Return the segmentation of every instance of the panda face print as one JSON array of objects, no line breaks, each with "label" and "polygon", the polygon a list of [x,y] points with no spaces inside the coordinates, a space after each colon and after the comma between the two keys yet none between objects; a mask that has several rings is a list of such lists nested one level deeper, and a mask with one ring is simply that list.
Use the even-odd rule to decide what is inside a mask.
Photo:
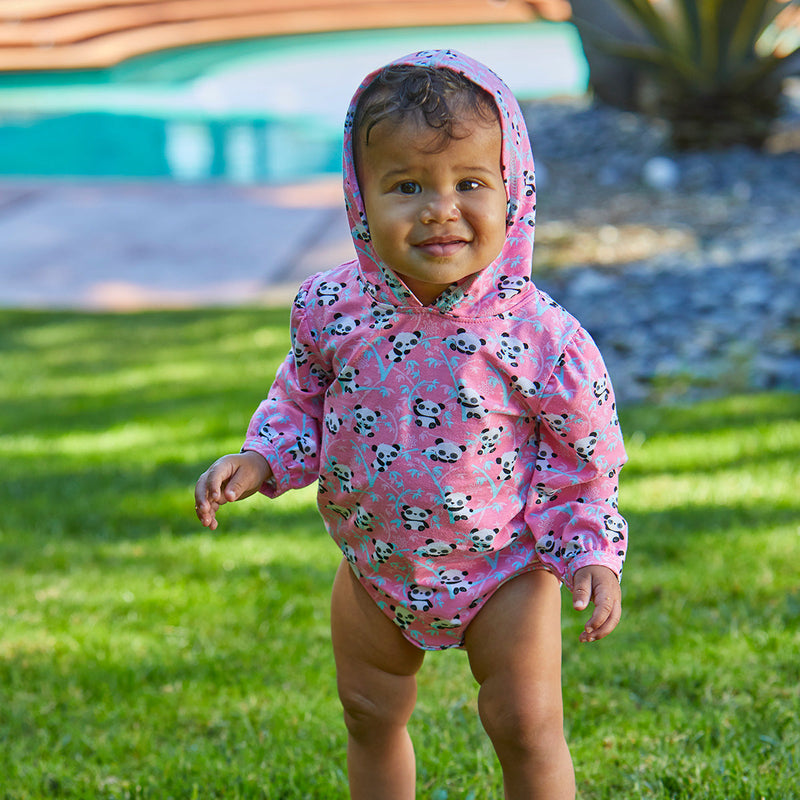
[{"label": "panda face print", "polygon": [[415,620],[415,616],[410,610],[402,606],[398,607],[390,607],[395,614],[393,620],[397,626],[404,630],[407,630]]},{"label": "panda face print", "polygon": [[318,306],[331,306],[339,300],[340,294],[347,284],[333,281],[322,281],[317,289]]},{"label": "panda face print", "polygon": [[580,535],[574,535],[571,540],[566,543],[559,549],[558,556],[566,560],[574,558],[583,552],[583,548],[581,544],[581,539]]},{"label": "panda face print", "polygon": [[593,393],[598,402],[598,405],[603,405],[603,403],[608,401],[610,394],[607,381],[607,376],[605,376],[599,380],[593,382]]},{"label": "panda face print", "polygon": [[311,455],[315,453],[315,444],[313,439],[307,435],[296,437],[296,450],[304,455]]},{"label": "panda face print", "polygon": [[336,463],[332,466],[331,471],[334,476],[339,479],[342,492],[353,492],[352,485],[353,473],[351,469],[345,465]]},{"label": "panda face print", "polygon": [[577,439],[574,443],[570,442],[569,446],[574,449],[579,458],[588,463],[591,459],[598,441],[598,435],[596,431],[592,431],[588,436]]},{"label": "panda face print", "polygon": [[477,353],[481,346],[486,345],[486,340],[479,337],[475,334],[467,331],[463,328],[458,328],[456,334],[443,338],[443,344],[450,349],[463,354],[470,355]]},{"label": "panda face print", "polygon": [[485,398],[476,391],[460,383],[458,386],[457,402],[461,405],[467,418],[473,418],[478,419],[484,417],[489,412],[483,405]]},{"label": "panda face print", "polygon": [[535,469],[538,471],[542,471],[549,468],[552,468],[557,457],[555,451],[548,445],[543,442],[540,442],[537,453],[537,461]]},{"label": "panda face print", "polygon": [[626,525],[624,519],[618,515],[604,515],[604,533],[605,537],[615,543],[624,540],[624,534]]},{"label": "panda face print", "polygon": [[357,565],[357,556],[355,551],[345,540],[341,540],[340,547],[346,560],[352,565],[355,566]]},{"label": "panda face print", "polygon": [[330,377],[329,373],[322,367],[316,364],[312,364],[309,369],[310,374],[316,381],[318,386],[322,387],[327,385],[329,383]]},{"label": "panda face print", "polygon": [[520,393],[523,397],[531,399],[537,396],[541,389],[541,384],[524,377],[518,376],[511,376],[510,383],[511,389]]},{"label": "panda face print", "polygon": [[524,355],[529,348],[528,344],[513,336],[506,332],[500,334],[500,340],[499,349],[496,354],[498,358],[514,367],[519,367],[519,361]]},{"label": "panda face print", "polygon": [[537,553],[541,555],[552,554],[556,550],[557,540],[555,536],[555,532],[551,530],[537,541],[535,548]]},{"label": "panda face print", "polygon": [[367,408],[357,404],[353,410],[355,421],[354,429],[356,433],[372,437],[374,436],[374,428],[380,415],[380,412]]},{"label": "panda face print", "polygon": [[295,444],[288,450],[295,462],[303,463],[306,457],[312,457],[316,455],[316,446],[314,440],[309,436],[304,434],[295,438]]},{"label": "panda face print", "polygon": [[387,354],[386,358],[395,362],[400,362],[420,343],[422,334],[419,330],[412,332],[405,332],[389,336],[388,339],[392,344],[392,352]]},{"label": "panda face print", "polygon": [[274,428],[267,422],[266,422],[259,428],[258,435],[261,439],[262,438],[268,442],[275,440],[278,436],[278,435]]},{"label": "panda face print", "polygon": [[375,516],[369,512],[362,506],[356,502],[355,511],[355,517],[354,524],[360,529],[369,532],[373,531],[373,524],[375,520]]},{"label": "panda face print", "polygon": [[353,235],[360,240],[366,242],[370,241],[370,233],[366,218],[366,216],[363,211],[359,210],[359,221],[355,223],[352,229]]},{"label": "panda face print", "polygon": [[425,544],[415,550],[416,554],[429,558],[437,558],[449,555],[456,549],[455,543],[450,543],[428,539]]},{"label": "panda face print", "polygon": [[516,450],[504,453],[499,457],[495,459],[496,463],[502,468],[497,480],[508,480],[512,477],[514,468],[518,457],[518,453]]},{"label": "panda face print", "polygon": [[344,315],[337,311],[334,315],[334,321],[323,328],[323,331],[329,334],[337,336],[343,336],[351,333],[360,325],[360,321],[348,315]]},{"label": "panda face print", "polygon": [[369,327],[378,330],[383,330],[391,328],[396,318],[396,312],[394,307],[376,304],[371,308],[371,313],[373,320]]},{"label": "panda face print", "polygon": [[372,468],[379,472],[384,472],[388,469],[400,453],[401,449],[398,444],[381,444],[372,446],[372,450],[375,454],[375,458],[372,463]]},{"label": "panda face print", "polygon": [[491,428],[486,428],[481,431],[480,438],[480,449],[478,449],[478,454],[481,455],[493,453],[501,439],[504,428],[501,426]]},{"label": "panda face print", "polygon": [[292,349],[296,366],[302,366],[308,361],[309,355],[309,350],[303,343],[295,342]]},{"label": "panda face print", "polygon": [[394,544],[385,542],[377,539],[373,539],[374,551],[373,559],[377,564],[382,564],[389,560],[395,552],[396,548]]},{"label": "panda face print", "polygon": [[533,487],[536,493],[536,504],[541,504],[547,502],[557,496],[558,491],[547,486],[544,483],[540,482]]},{"label": "panda face print", "polygon": [[534,195],[536,190],[535,187],[535,178],[534,173],[528,170],[524,170],[522,175],[525,186],[525,193],[526,197],[530,197]]},{"label": "panda face print", "polygon": [[431,510],[415,506],[409,506],[404,504],[401,508],[401,516],[404,521],[404,528],[407,530],[413,530],[418,532],[426,530],[429,526],[428,520],[432,514]]},{"label": "panda face print", "polygon": [[551,430],[564,438],[569,433],[568,415],[565,413],[560,415],[549,413],[543,413],[541,417]]},{"label": "panda face print", "polygon": [[415,398],[413,403],[412,410],[415,417],[415,424],[420,427],[432,429],[442,424],[439,417],[445,408],[444,404],[427,400],[420,398]]},{"label": "panda face print", "polygon": [[472,585],[471,581],[467,580],[469,573],[468,571],[462,571],[454,569],[440,569],[437,574],[441,582],[448,587],[449,591],[454,595],[467,592],[468,587]]},{"label": "panda face print", "polygon": [[336,413],[337,412],[331,410],[325,414],[324,419],[325,426],[330,434],[335,435],[340,430],[341,424],[341,420]]},{"label": "panda face print", "polygon": [[343,392],[348,393],[353,393],[355,388],[357,388],[356,378],[360,371],[351,366],[347,366],[342,369],[337,378],[337,379],[342,387]]},{"label": "panda face print", "polygon": [[[529,281],[524,277],[509,276],[501,275],[498,284],[499,291],[501,299],[508,299],[522,292]],[[518,209],[514,208],[514,217]]]},{"label": "panda face print", "polygon": [[499,528],[490,529],[485,528],[483,529],[472,529],[470,533],[470,540],[472,544],[469,549],[473,552],[485,552],[491,550],[495,539],[499,532]]},{"label": "panda face print", "polygon": [[466,446],[460,445],[437,438],[433,445],[423,450],[423,454],[427,456],[430,460],[445,463],[454,463],[458,461],[466,450]]},{"label": "panda face print", "polygon": [[444,498],[444,507],[453,522],[468,519],[470,515],[474,513],[467,505],[473,496],[462,493],[450,491],[446,491]]},{"label": "panda face print", "polygon": [[520,208],[518,201],[514,198],[510,198],[507,203],[506,214],[506,224],[508,228],[513,225]]},{"label": "panda face print", "polygon": [[407,596],[409,601],[408,606],[410,610],[420,612],[425,612],[429,610],[433,607],[432,598],[434,598],[436,593],[434,589],[411,583],[407,591]]}]

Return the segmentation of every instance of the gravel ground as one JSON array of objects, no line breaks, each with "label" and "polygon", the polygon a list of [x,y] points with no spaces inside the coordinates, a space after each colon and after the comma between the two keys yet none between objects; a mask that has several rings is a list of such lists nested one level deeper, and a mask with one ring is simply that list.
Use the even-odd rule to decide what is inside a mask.
[{"label": "gravel ground", "polygon": [[670,150],[664,125],[633,114],[576,102],[536,103],[525,107],[537,162],[538,208],[535,281],[582,320],[603,349],[619,398],[630,401],[691,398],[735,390],[778,388],[800,390],[800,85],[787,95],[788,106],[764,152],[743,147],[681,154]]}]

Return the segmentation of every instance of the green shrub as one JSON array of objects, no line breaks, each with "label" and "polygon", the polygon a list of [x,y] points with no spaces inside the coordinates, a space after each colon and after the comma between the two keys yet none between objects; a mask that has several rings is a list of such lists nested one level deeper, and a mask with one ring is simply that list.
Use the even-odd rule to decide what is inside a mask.
[{"label": "green shrub", "polygon": [[[603,57],[626,63],[626,69],[637,71],[630,96],[622,103],[664,118],[670,125],[672,141],[679,148],[706,147],[741,143],[761,147],[768,135],[772,123],[780,112],[784,78],[800,70],[800,49],[796,46],[797,30],[775,18],[792,13],[799,0],[631,0],[574,0],[574,19],[583,38],[588,57]],[[614,96],[605,86],[594,86],[602,99]],[[618,81],[621,71],[607,71],[605,80]],[[592,84],[605,78],[595,69]]]}]

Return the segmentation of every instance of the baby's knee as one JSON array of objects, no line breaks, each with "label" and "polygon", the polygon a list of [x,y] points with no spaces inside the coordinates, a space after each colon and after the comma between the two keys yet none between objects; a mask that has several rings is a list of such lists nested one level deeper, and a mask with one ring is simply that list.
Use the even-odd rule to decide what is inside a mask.
[{"label": "baby's knee", "polygon": [[367,739],[380,736],[381,732],[403,727],[408,723],[415,704],[416,696],[416,686],[413,678],[406,681],[407,685],[398,687],[398,691],[369,693],[357,686],[339,686],[339,696],[343,711],[345,724],[349,733],[357,739]]},{"label": "baby's knee", "polygon": [[559,687],[533,681],[518,686],[510,685],[506,681],[487,682],[481,688],[479,696],[479,710],[482,723],[496,749],[524,751],[531,755],[539,754],[545,759],[554,748],[559,748],[563,741],[563,706]]}]

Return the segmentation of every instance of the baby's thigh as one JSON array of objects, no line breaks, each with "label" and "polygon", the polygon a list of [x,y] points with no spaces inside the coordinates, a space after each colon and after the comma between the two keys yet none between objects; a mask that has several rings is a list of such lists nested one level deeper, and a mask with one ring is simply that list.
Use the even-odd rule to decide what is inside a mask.
[{"label": "baby's thigh", "polygon": [[561,602],[560,581],[551,573],[542,569],[521,574],[501,586],[487,601],[467,628],[465,644],[473,674],[481,686],[490,678],[502,681],[511,689],[518,681],[528,684],[542,680],[551,682],[555,679],[560,691],[561,653]]},{"label": "baby's thigh", "polygon": [[332,640],[337,672],[337,682],[340,698],[347,714],[354,719],[369,717],[383,718],[385,722],[403,722],[412,712],[416,698],[416,676],[425,654],[405,639],[397,626],[380,610],[355,577],[347,562],[343,561],[338,570],[333,588],[331,618]]}]

